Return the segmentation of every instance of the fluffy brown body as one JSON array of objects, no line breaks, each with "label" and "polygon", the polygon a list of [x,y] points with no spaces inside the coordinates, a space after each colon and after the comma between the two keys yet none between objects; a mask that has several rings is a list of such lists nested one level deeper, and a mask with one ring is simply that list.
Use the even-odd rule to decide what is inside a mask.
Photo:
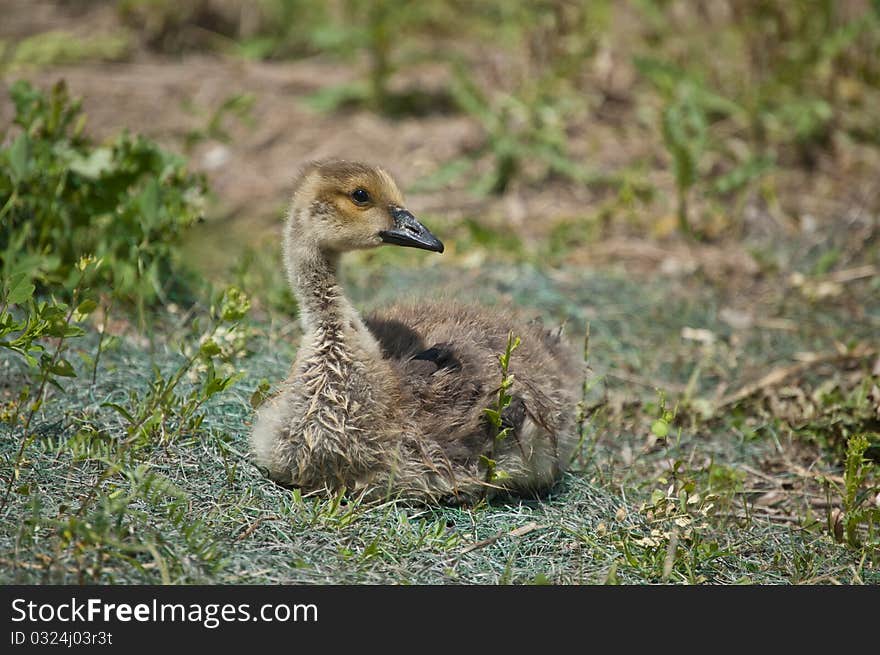
[{"label": "fluffy brown body", "polygon": [[[400,191],[385,171],[357,163],[329,162],[307,166],[297,185],[285,231],[285,257],[289,279],[300,306],[303,338],[290,375],[279,392],[259,410],[250,441],[257,461],[274,481],[308,491],[345,489],[372,497],[398,496],[428,502],[463,503],[500,493],[537,494],[551,487],[565,469],[577,440],[574,417],[583,370],[579,357],[559,338],[534,323],[518,322],[507,312],[444,302],[429,302],[398,306],[363,320],[347,299],[336,275],[342,252],[392,243],[442,251],[442,244],[404,209]],[[502,416],[511,433],[497,444],[483,409],[495,406],[501,374],[497,356],[504,351],[509,331],[522,340],[511,359],[510,371],[515,377],[512,402]],[[481,456],[491,454],[505,477],[490,483]]]}]

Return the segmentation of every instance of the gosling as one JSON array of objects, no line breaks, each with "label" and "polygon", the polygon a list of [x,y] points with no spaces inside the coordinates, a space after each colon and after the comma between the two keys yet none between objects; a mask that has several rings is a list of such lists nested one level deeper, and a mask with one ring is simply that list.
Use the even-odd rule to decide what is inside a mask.
[{"label": "gosling", "polygon": [[[284,232],[283,252],[289,282],[298,302],[303,335],[291,372],[277,394],[258,410],[250,440],[256,462],[276,482],[308,492],[348,492],[370,498],[399,497],[426,503],[466,504],[501,494],[538,495],[552,487],[567,467],[577,443],[574,414],[584,366],[556,332],[549,332],[533,322],[513,324],[505,313],[480,307],[428,300],[392,307],[381,315],[363,319],[347,298],[337,278],[342,253],[390,244],[442,253],[445,246],[405,207],[403,197],[391,176],[380,168],[346,160],[307,164],[296,184]],[[496,407],[501,376],[499,360],[511,332],[522,340],[510,359],[509,371],[514,377],[510,403],[501,414],[508,435],[500,440],[484,409]]]}]

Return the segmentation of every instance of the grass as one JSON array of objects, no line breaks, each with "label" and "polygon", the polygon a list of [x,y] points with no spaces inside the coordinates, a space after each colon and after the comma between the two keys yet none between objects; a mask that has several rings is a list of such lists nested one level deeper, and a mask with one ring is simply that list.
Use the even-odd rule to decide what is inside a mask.
[{"label": "grass", "polygon": [[[78,382],[55,394],[33,421],[36,437],[25,452],[23,472],[4,517],[0,546],[4,582],[253,583],[306,582],[343,583],[829,583],[880,582],[875,551],[836,542],[822,510],[776,512],[760,503],[753,471],[783,452],[792,457],[802,443],[759,403],[747,402],[704,421],[685,403],[672,411],[700,361],[704,372],[693,386],[693,397],[709,397],[721,378],[735,388],[750,380],[753,366],[781,364],[798,351],[829,345],[844,331],[850,339],[869,338],[876,328],[847,322],[834,303],[814,304],[805,297],[787,306],[788,318],[808,311],[813,320],[796,333],[773,334],[754,326],[733,343],[718,316],[719,290],[710,283],[669,279],[641,285],[618,273],[562,269],[551,278],[529,264],[504,264],[479,272],[485,298],[507,297],[552,321],[567,318],[574,335],[590,320],[593,377],[583,449],[574,468],[549,497],[464,508],[425,508],[394,501],[371,505],[349,498],[304,498],[265,480],[247,458],[247,435],[252,413],[250,398],[266,380],[281,380],[294,352],[276,326],[256,326],[245,356],[233,362],[245,375],[231,389],[205,401],[203,421],[170,439],[142,441],[125,455],[126,420],[109,405],[147,399],[158,366],[159,377],[170,378],[187,359],[169,348],[167,335],[146,348],[124,338],[101,356],[96,383]],[[428,278],[416,269],[384,269],[377,293],[375,278],[352,280],[361,304],[380,304],[416,283],[455,294],[474,290],[467,271],[445,270]],[[690,326],[720,334],[714,352],[681,338],[682,328]],[[833,478],[845,463],[828,456],[815,470]],[[7,437],[2,442],[5,471],[18,441]],[[179,392],[184,399],[200,382],[182,378]],[[880,312],[875,295],[862,296],[868,312]],[[88,353],[98,348],[93,335],[77,347]],[[14,362],[3,360],[4,370],[18,376]],[[875,475],[867,459],[858,475]],[[659,415],[669,429],[654,429]]]},{"label": "grass", "polygon": [[11,53],[8,58],[7,66],[13,70],[44,67],[54,65],[68,65],[90,61],[109,62],[124,60],[130,55],[132,48],[132,36],[125,31],[112,34],[100,34],[86,39],[62,30],[41,33],[24,39],[10,48]]},{"label": "grass", "polygon": [[[73,508],[94,483],[100,471],[92,462],[74,462],[65,421],[41,424],[41,436],[30,451],[29,493],[17,495],[11,510],[24,521],[7,521],[2,538],[4,582],[269,583],[311,582],[336,583],[443,583],[616,582],[627,583],[661,581],[668,543],[654,534],[656,522],[596,479],[579,473],[569,474],[549,499],[463,509],[419,508],[393,502],[369,506],[341,498],[303,498],[266,481],[244,457],[246,425],[250,412],[248,397],[257,374],[278,375],[286,368],[284,358],[259,356],[250,360],[251,375],[237,392],[209,409],[203,433],[156,450],[137,469],[141,473],[104,481],[95,509],[81,517],[83,525],[68,536],[54,534],[54,521]],[[854,580],[858,564],[853,553],[824,535],[756,521],[750,527],[706,530],[713,541],[683,542],[667,580],[715,582],[793,582],[834,578],[846,582]],[[141,374],[143,353],[125,348],[107,360],[112,374],[102,376],[107,386],[64,398],[74,409],[90,415],[95,422],[113,425],[113,414],[99,410],[102,403],[119,398],[132,383],[145,389],[150,376]]]}]

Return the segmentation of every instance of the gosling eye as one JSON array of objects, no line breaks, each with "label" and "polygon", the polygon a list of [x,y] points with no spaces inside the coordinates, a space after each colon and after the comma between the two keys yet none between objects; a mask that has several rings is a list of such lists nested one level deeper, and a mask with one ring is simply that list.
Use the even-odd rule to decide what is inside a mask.
[{"label": "gosling eye", "polygon": [[364,206],[371,202],[371,197],[369,193],[366,189],[359,187],[353,191],[350,195],[354,203],[360,206]]}]

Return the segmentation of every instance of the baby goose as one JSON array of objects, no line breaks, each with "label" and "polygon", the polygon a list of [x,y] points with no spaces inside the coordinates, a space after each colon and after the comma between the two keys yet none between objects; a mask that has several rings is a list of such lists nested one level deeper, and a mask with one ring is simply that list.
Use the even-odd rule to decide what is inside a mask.
[{"label": "baby goose", "polygon": [[[532,494],[550,488],[567,466],[575,445],[574,415],[582,368],[578,358],[555,336],[532,324],[512,325],[503,313],[478,307],[426,301],[392,308],[382,315],[363,320],[346,297],[336,277],[341,253],[392,244],[443,253],[444,245],[408,211],[393,179],[383,169],[345,160],[308,164],[296,185],[284,234],[284,255],[289,281],[299,303],[303,338],[290,374],[278,394],[259,410],[250,439],[256,460],[275,481],[307,491],[345,489],[371,497],[399,496],[426,502],[465,503],[502,493]],[[512,401],[503,414],[503,424],[511,428],[507,437],[494,446],[494,432],[483,410],[495,405],[501,376],[498,354],[504,352],[510,330],[522,340],[510,361]],[[492,453],[498,475],[490,479],[484,458]]]}]

